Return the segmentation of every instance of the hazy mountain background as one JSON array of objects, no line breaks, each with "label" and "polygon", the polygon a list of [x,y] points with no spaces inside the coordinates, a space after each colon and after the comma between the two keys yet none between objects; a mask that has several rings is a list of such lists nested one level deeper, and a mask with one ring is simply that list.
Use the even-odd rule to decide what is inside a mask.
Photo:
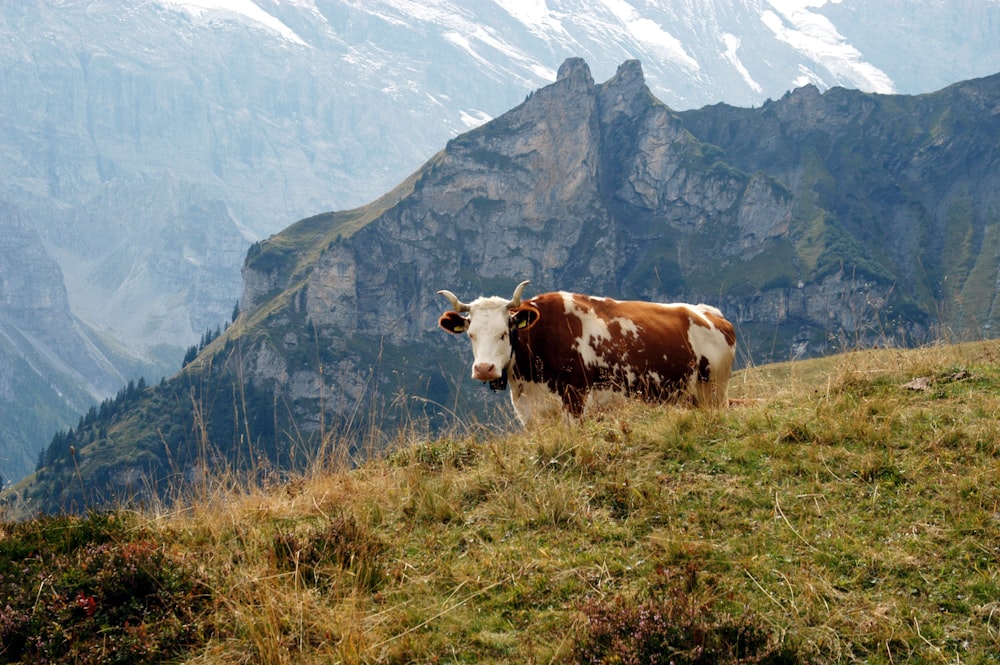
[{"label": "hazy mountain background", "polygon": [[1000,322],[1000,74],[962,82],[928,95],[904,96],[806,86],[754,109],[719,104],[677,113],[651,95],[638,60],[624,61],[610,80],[596,84],[584,59],[570,58],[561,65],[555,80],[500,117],[455,138],[394,189],[366,206],[307,217],[249,248],[239,314],[225,331],[205,336],[180,373],[153,386],[139,381],[88,411],[73,430],[58,432],[42,455],[40,468],[4,497],[15,513],[72,510],[183,495],[209,474],[272,483],[318,459],[356,460],[401,440],[447,427],[509,428],[514,420],[508,398],[469,378],[469,345],[434,325],[447,306],[435,291],[444,286],[464,295],[509,293],[523,277],[534,281],[529,294],[556,285],[571,290],[656,301],[675,300],[716,303],[736,324],[740,365],[878,346],[899,347],[983,337]]},{"label": "hazy mountain background", "polygon": [[155,380],[176,370],[186,347],[229,318],[241,294],[240,267],[249,245],[311,214],[360,206],[392,188],[455,136],[509,109],[554,78],[565,57],[583,56],[599,82],[611,77],[623,61],[638,57],[653,95],[677,111],[722,101],[752,108],[806,83],[888,93],[923,93],[1000,70],[1000,3],[994,0],[867,2],[778,1],[660,2],[340,2],[220,0],[123,2],[0,2],[0,382],[0,476],[10,481],[28,472],[55,430],[75,422],[77,415],[139,375]]}]

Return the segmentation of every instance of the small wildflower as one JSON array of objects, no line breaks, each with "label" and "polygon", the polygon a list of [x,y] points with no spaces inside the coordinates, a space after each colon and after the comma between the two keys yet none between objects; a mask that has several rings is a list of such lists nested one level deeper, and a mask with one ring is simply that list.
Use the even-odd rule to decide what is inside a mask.
[{"label": "small wildflower", "polygon": [[92,596],[87,595],[80,591],[79,591],[76,598],[77,607],[83,611],[87,617],[91,617],[95,613],[97,606],[96,599]]}]

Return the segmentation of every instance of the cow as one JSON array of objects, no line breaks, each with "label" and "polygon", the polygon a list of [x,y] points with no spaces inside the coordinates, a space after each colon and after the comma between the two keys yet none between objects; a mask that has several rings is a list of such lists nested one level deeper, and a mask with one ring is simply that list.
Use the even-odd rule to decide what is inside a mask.
[{"label": "cow", "polygon": [[715,306],[624,301],[560,291],[544,293],[523,301],[522,292],[531,280],[520,282],[509,300],[500,296],[480,297],[466,305],[448,290],[438,291],[453,307],[439,318],[439,326],[450,333],[468,335],[473,351],[472,379],[488,382],[494,390],[510,387],[512,406],[525,428],[561,412],[570,420],[580,420],[589,407],[605,404],[622,395],[657,403],[685,403],[709,409],[728,406],[727,387],[735,354],[735,329]]}]

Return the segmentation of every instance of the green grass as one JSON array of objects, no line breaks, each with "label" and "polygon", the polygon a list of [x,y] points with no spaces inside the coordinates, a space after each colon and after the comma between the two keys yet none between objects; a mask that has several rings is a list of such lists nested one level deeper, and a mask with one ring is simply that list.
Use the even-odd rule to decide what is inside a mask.
[{"label": "green grass", "polygon": [[[530,663],[661,662],[1000,663],[1000,343],[982,343],[911,351],[883,350],[749,369],[737,374],[730,389],[737,405],[720,413],[632,405],[595,416],[577,427],[553,426],[503,437],[487,433],[405,441],[395,452],[348,472],[318,465],[310,472],[277,488],[239,487],[220,479],[218,491],[176,506],[126,514],[130,533],[190,570],[210,602],[196,605],[184,591],[196,645],[184,642],[187,661],[210,663]],[[0,543],[13,548],[19,528],[5,524]],[[33,598],[40,584],[34,576],[21,591]]]}]

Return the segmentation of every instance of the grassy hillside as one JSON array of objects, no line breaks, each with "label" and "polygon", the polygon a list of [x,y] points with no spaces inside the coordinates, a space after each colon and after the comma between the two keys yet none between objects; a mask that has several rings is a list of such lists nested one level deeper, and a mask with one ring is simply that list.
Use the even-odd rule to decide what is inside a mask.
[{"label": "grassy hillside", "polygon": [[276,486],[247,487],[231,477],[205,480],[195,494],[171,509],[152,507],[80,518],[54,518],[0,526],[0,662],[85,662],[324,663],[861,662],[1000,663],[1000,343],[982,343],[911,351],[874,351],[742,371],[730,391],[740,405],[719,413],[631,405],[581,424],[501,437],[484,431],[433,440],[406,439],[392,455],[346,472],[335,452],[298,479]]}]

